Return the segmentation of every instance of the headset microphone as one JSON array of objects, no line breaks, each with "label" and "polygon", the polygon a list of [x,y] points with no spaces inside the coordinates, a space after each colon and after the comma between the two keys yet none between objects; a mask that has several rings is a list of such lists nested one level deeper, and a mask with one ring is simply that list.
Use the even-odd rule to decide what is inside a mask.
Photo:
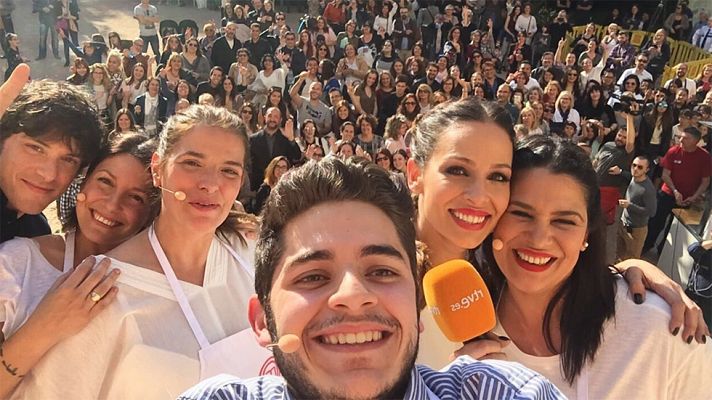
[{"label": "headset microphone", "polygon": [[492,247],[494,251],[500,251],[504,248],[504,244],[502,240],[498,239],[493,239],[492,242]]},{"label": "headset microphone", "polygon": [[186,195],[185,192],[179,191],[172,191],[161,186],[158,186],[160,189],[169,193],[173,194],[174,197],[179,201],[183,201],[186,199]]},{"label": "headset microphone", "polygon": [[287,354],[292,353],[298,350],[301,346],[301,342],[300,338],[296,335],[292,334],[286,334],[281,336],[277,342],[266,346],[269,349],[279,348],[282,352]]}]

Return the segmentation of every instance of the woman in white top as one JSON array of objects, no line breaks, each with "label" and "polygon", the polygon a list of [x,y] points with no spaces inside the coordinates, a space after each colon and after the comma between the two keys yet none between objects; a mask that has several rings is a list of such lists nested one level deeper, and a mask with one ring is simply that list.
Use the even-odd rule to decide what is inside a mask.
[{"label": "woman in white top", "polygon": [[522,124],[526,127],[528,131],[528,135],[545,134],[541,127],[538,123],[536,115],[536,111],[531,106],[527,105],[520,111],[518,123]]},{"label": "woman in white top", "polygon": [[616,23],[612,23],[608,25],[606,35],[602,38],[601,43],[601,47],[609,52],[615,47],[618,43],[617,39],[620,28]]},{"label": "woman in white top", "polygon": [[90,76],[86,83],[86,86],[92,96],[98,112],[105,126],[110,126],[113,119],[114,108],[113,95],[112,89],[113,85],[105,64],[99,63],[90,66]]},{"label": "woman in white top", "polygon": [[[260,69],[254,82],[248,86],[249,90],[253,91],[255,95],[252,101],[255,104],[259,107],[261,107],[267,103],[267,94],[270,88],[276,87],[283,91],[286,83],[286,71],[281,67],[276,69],[274,57],[270,54],[265,54],[262,58],[260,64]],[[284,53],[279,52],[275,54],[280,60],[280,64],[283,66],[282,57],[284,57]]]},{"label": "woman in white top", "polygon": [[531,44],[532,37],[537,31],[537,25],[536,18],[531,15],[531,4],[527,3],[523,5],[523,12],[517,18],[515,22],[515,30],[518,32],[524,32],[526,35],[526,43]]},{"label": "woman in white top", "polygon": [[712,346],[701,333],[697,338],[701,343],[692,343],[693,336],[684,337],[686,344],[666,332],[671,314],[670,306],[653,293],[644,304],[628,295],[628,285],[611,272],[605,261],[605,228],[602,223],[596,174],[587,155],[574,144],[553,137],[535,136],[518,143],[514,156],[510,204],[491,236],[503,246],[494,251],[488,242],[484,251],[489,254],[489,275],[498,303],[497,313],[499,324],[494,333],[509,337],[513,343],[503,348],[508,360],[518,362],[543,374],[571,399],[614,399],[637,398],[678,399],[708,399],[711,391],[704,383],[712,366]]},{"label": "woman in white top", "polygon": [[[457,258],[469,259],[477,266],[474,249],[478,248],[492,232],[506,209],[509,201],[509,181],[512,173],[513,137],[511,118],[505,109],[492,102],[480,102],[476,97],[469,98],[439,106],[423,117],[416,126],[410,148],[412,156],[407,165],[407,174],[411,192],[416,196],[417,214],[415,220],[418,238],[425,246],[424,269]],[[668,301],[677,305],[677,313],[672,319],[670,331],[678,327],[685,337],[694,333],[699,339],[707,330],[698,307],[683,295],[683,290],[656,267],[635,260],[624,263],[618,267],[641,266],[651,287],[665,296]],[[463,344],[448,341],[439,330],[429,312],[423,312],[420,316],[425,328],[421,335],[417,362],[435,368],[440,368],[448,364],[453,351]],[[478,357],[484,354],[501,352],[503,346],[509,341],[496,339],[480,340],[467,344],[461,351]],[[644,292],[639,272],[629,268],[626,275],[637,293]]]},{"label": "woman in white top", "polygon": [[[108,261],[92,272],[93,259],[79,264],[89,256],[106,252],[134,235],[146,226],[155,196],[150,180],[149,164],[156,142],[138,134],[129,132],[118,136],[105,148],[89,166],[77,198],[77,205],[65,227],[66,235],[48,235],[31,239],[19,238],[6,242],[0,246],[0,304],[3,338],[3,361],[16,368],[14,376],[4,373],[0,379],[0,397],[7,399],[18,385],[13,397],[22,399],[24,394],[32,392],[31,386],[42,385],[44,380],[52,381],[50,370],[41,368],[45,354],[53,350],[57,344],[79,332],[94,317],[115,299],[117,292],[112,286],[118,277],[118,269],[108,273]],[[44,392],[44,398],[59,398],[61,394],[50,389]]]},{"label": "woman in white top", "polygon": [[35,368],[37,380],[30,378],[23,398],[130,399],[173,398],[202,379],[223,372],[236,373],[225,365],[240,366],[240,337],[237,333],[249,327],[245,312],[248,298],[254,292],[250,248],[238,231],[232,208],[242,182],[246,160],[247,138],[243,124],[237,116],[224,109],[210,106],[193,106],[170,118],[161,133],[158,148],[152,159],[151,168],[154,186],[162,188],[161,210],[151,226],[107,254],[115,268],[120,269],[117,300],[76,335],[54,347]]},{"label": "woman in white top", "polygon": [[324,43],[329,49],[329,54],[334,54],[334,47],[336,43],[337,37],[333,29],[329,25],[323,16],[318,16],[316,19],[317,26],[315,31],[311,32],[312,38],[312,43],[317,43],[318,36],[321,35],[324,37]]},{"label": "woman in white top", "polygon": [[394,27],[394,17],[398,11],[398,3],[394,1],[389,2],[384,2],[381,8],[381,12],[374,18],[373,25],[373,31],[377,34],[383,38],[385,36],[389,36],[392,34]]},{"label": "woman in white top", "polygon": [[394,156],[396,152],[401,149],[406,150],[405,140],[404,138],[408,127],[406,123],[406,118],[401,114],[396,114],[389,117],[386,122],[384,135],[385,141],[385,146]]},{"label": "woman in white top", "polygon": [[122,108],[129,108],[129,105],[133,106],[136,102],[136,99],[147,91],[146,78],[146,67],[141,63],[137,63],[131,72],[131,76],[128,78],[121,84],[120,91],[122,99]]}]

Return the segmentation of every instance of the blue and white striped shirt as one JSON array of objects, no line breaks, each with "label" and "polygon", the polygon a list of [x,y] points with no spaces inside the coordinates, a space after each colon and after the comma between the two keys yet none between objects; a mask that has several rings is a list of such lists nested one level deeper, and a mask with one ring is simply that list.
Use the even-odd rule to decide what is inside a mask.
[{"label": "blue and white striped shirt", "polygon": [[[480,361],[464,356],[457,359],[441,371],[433,370],[426,366],[418,365],[412,369],[410,382],[404,400],[462,399],[566,399],[556,387],[539,374],[516,363],[492,360]],[[229,375],[219,375],[202,382],[182,394],[178,400],[277,400],[292,400],[282,377],[262,376],[243,380]]]}]

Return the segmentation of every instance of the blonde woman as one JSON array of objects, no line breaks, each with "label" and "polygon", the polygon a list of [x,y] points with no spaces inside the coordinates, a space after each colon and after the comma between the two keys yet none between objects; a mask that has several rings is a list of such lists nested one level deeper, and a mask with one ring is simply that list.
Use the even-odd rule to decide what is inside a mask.
[{"label": "blonde woman", "polygon": [[557,81],[550,81],[544,89],[543,103],[551,105],[554,105],[560,94],[562,90],[561,84]]},{"label": "blonde woman", "polygon": [[286,156],[277,156],[271,160],[265,170],[264,180],[257,191],[255,199],[252,208],[252,212],[255,214],[259,214],[272,189],[286,172],[291,168],[291,164]]},{"label": "blonde woman", "polygon": [[518,123],[523,125],[528,131],[528,135],[544,134],[544,132],[539,125],[537,119],[536,115],[536,111],[530,106],[525,106],[521,111],[519,117]]},{"label": "blonde woman", "polygon": [[533,101],[527,106],[532,108],[535,113],[535,121],[534,125],[536,130],[540,130],[542,135],[548,135],[550,132],[549,124],[544,118],[544,104],[540,101]]},{"label": "blonde woman", "polygon": [[610,53],[610,52],[618,43],[617,39],[620,28],[616,23],[612,23],[608,25],[606,33],[601,41],[601,47],[602,47]]},{"label": "blonde woman", "polygon": [[419,85],[416,91],[416,97],[420,107],[420,113],[426,113],[432,106],[432,91],[431,87],[424,83]]},{"label": "blonde woman", "polygon": [[570,91],[562,91],[557,98],[555,105],[555,110],[552,122],[551,130],[555,133],[563,133],[563,126],[568,122],[573,122],[576,127],[576,132],[580,132],[580,116],[577,110],[573,108],[574,98]]},{"label": "blonde woman", "polygon": [[118,96],[120,87],[122,83],[126,78],[126,76],[123,70],[123,66],[121,58],[121,53],[117,50],[110,50],[107,57],[106,67],[110,81],[111,79],[112,87],[110,93],[112,100],[116,100],[117,103],[120,104],[121,98]]}]

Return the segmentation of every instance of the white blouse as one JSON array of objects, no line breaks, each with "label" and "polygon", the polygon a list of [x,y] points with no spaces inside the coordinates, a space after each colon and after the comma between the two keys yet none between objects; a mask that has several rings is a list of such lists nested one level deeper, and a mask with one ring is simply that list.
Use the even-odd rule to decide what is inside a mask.
[{"label": "white blouse", "polygon": [[[112,267],[122,270],[117,284],[119,291],[115,302],[95,318],[78,334],[58,344],[27,374],[14,393],[12,399],[174,399],[185,390],[198,383],[200,375],[199,346],[163,274],[112,259]],[[249,327],[247,308],[249,298],[254,292],[253,278],[238,263],[216,236],[210,247],[202,286],[180,282],[208,339],[212,343]],[[48,264],[32,241],[9,241],[0,247],[0,308],[5,325],[2,332],[8,337],[23,324],[60,273]],[[230,245],[246,260],[253,260],[254,241],[245,249],[234,236]]]}]

